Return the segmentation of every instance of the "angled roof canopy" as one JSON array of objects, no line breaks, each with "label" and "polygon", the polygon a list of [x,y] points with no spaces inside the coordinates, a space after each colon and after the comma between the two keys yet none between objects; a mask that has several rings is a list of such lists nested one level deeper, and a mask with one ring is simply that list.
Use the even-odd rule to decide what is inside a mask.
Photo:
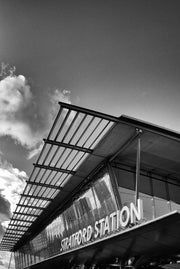
[{"label": "angled roof canopy", "polygon": [[[0,250],[9,250],[13,251],[17,249],[38,232],[55,216],[77,192],[81,186],[89,181],[89,176],[94,170],[108,161],[112,162],[116,165],[125,165],[134,168],[136,164],[136,139],[141,134],[141,169],[175,181],[178,185],[180,182],[180,134],[166,129],[131,118],[125,116],[117,117],[112,116],[64,103],[59,103],[60,107],[59,111],[48,136],[44,141],[44,145],[28,181],[0,245]],[[143,131],[138,133],[137,129]]]},{"label": "angled roof canopy", "polygon": [[0,246],[2,250],[12,250],[14,247],[22,237],[28,235],[29,229],[42,213],[59,193],[64,192],[63,188],[70,179],[76,172],[79,166],[88,155],[93,153],[93,149],[102,137],[112,125],[113,123],[118,121],[118,119],[104,114],[81,108],[71,105],[63,103],[60,103],[60,109],[48,136],[44,141],[44,145],[42,150],[32,172],[9,224]]}]

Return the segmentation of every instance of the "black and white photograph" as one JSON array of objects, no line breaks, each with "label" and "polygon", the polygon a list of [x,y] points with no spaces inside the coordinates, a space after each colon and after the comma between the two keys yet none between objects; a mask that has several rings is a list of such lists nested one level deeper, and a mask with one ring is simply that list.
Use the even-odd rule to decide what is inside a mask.
[{"label": "black and white photograph", "polygon": [[0,0],[0,269],[180,269],[180,0]]}]

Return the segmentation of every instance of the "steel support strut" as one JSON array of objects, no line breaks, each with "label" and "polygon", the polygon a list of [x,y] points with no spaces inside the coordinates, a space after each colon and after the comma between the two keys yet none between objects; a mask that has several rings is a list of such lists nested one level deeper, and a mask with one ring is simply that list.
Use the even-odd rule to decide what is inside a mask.
[{"label": "steel support strut", "polygon": [[140,161],[141,145],[141,138],[142,130],[140,129],[136,129],[137,135],[138,133],[137,146],[136,161],[136,174],[135,189],[135,203],[137,206],[137,201],[139,197],[139,192],[140,176]]}]

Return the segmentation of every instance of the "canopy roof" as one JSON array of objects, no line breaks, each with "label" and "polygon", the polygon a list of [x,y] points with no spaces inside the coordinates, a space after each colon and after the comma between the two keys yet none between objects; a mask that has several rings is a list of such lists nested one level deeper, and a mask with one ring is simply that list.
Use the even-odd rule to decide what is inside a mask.
[{"label": "canopy roof", "polygon": [[125,116],[116,117],[64,103],[60,103],[60,109],[48,136],[44,141],[44,145],[28,181],[0,245],[0,250],[9,250],[13,251],[20,247],[23,243],[30,239],[36,234],[55,217],[78,191],[84,185],[88,182],[91,174],[95,170],[102,166],[108,161],[112,162],[118,165],[123,165],[135,167],[136,161],[136,139],[141,134],[141,169],[167,178],[180,184],[180,134],[172,131]]}]

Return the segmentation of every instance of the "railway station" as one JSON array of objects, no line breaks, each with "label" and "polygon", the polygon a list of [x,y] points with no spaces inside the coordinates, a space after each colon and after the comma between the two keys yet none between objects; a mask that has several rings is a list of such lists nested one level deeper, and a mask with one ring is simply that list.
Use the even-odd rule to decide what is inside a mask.
[{"label": "railway station", "polygon": [[162,127],[123,115],[117,117],[65,103],[60,102],[57,116],[48,135],[44,140],[44,145],[36,161],[33,165],[33,169],[0,244],[0,250],[11,251],[14,255],[16,269],[40,269],[53,268],[70,269],[79,268],[84,269],[137,268],[144,269],[149,268],[180,269],[180,167],[180,134]]}]

